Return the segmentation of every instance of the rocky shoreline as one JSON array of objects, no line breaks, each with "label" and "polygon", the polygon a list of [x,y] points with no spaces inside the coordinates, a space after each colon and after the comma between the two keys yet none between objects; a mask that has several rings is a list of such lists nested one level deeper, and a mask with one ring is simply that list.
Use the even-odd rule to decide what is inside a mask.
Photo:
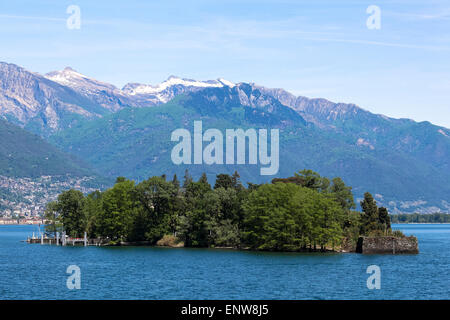
[{"label": "rocky shoreline", "polygon": [[[303,253],[307,252],[326,253],[350,253],[373,254],[419,254],[418,241],[415,236],[398,237],[388,236],[382,236],[380,237],[359,237],[357,243],[353,243],[350,241],[344,241],[342,245],[339,249],[314,250],[294,251],[285,251],[288,252],[294,252]],[[165,241],[160,241],[155,245],[150,244],[148,241],[126,242],[122,242],[113,244],[102,244],[102,246],[143,246],[169,248],[185,248],[184,243],[180,242],[176,242],[171,239],[168,242],[165,238]],[[207,249],[222,249],[246,251],[259,251],[248,248],[222,247],[210,247]],[[282,251],[267,251],[270,252],[284,252]]]}]

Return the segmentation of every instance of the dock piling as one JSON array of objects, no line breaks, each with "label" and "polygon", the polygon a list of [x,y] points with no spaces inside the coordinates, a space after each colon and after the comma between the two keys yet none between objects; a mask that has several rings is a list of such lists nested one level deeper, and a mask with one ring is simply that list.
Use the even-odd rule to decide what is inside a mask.
[{"label": "dock piling", "polygon": [[38,235],[33,235],[32,237],[28,236],[26,241],[27,243],[44,245],[45,244],[54,244],[64,246],[79,246],[81,245],[85,247],[92,245],[100,245],[98,239],[89,239],[86,231],[82,237],[68,237],[65,231],[61,232],[55,232],[52,238],[42,232]]}]

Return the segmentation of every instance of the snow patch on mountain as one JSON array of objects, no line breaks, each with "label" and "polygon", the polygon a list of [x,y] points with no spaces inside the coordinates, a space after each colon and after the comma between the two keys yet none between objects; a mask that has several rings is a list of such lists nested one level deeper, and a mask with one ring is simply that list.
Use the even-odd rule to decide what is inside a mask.
[{"label": "snow patch on mountain", "polygon": [[54,71],[46,74],[45,77],[48,79],[63,85],[79,89],[86,92],[96,92],[101,90],[114,91],[118,92],[119,90],[113,85],[96,80],[82,74],[78,72],[70,67],[66,67],[63,71]]},{"label": "snow patch on mountain", "polygon": [[222,84],[231,88],[232,88],[236,85],[230,81],[227,80],[222,78],[219,78],[218,81],[222,83]]},{"label": "snow patch on mountain", "polygon": [[166,80],[156,85],[143,84],[137,83],[128,83],[121,90],[113,85],[96,80],[78,72],[70,67],[66,67],[64,70],[47,73],[45,77],[50,80],[56,82],[61,85],[69,87],[86,96],[94,100],[105,108],[115,112],[125,106],[133,106],[133,107],[157,105],[162,103],[166,103],[175,97],[176,95],[206,88],[217,88],[228,87],[233,88],[236,84],[222,78],[215,80],[200,81],[196,80],[179,78],[175,76],[171,76]]},{"label": "snow patch on mountain", "polygon": [[129,95],[150,94],[156,95],[165,91],[169,88],[175,86],[180,85],[186,87],[211,88],[212,87],[223,87],[225,86],[232,87],[235,85],[233,83],[224,79],[212,80],[204,81],[200,81],[189,79],[184,79],[174,76],[170,76],[167,80],[155,86],[144,84],[128,84],[122,89],[125,93]]}]

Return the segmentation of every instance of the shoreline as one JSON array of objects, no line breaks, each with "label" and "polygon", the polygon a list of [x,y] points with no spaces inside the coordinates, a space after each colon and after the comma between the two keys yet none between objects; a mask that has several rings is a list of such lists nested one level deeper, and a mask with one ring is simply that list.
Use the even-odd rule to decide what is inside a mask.
[{"label": "shoreline", "polygon": [[419,222],[403,223],[400,222],[396,223],[392,223],[392,225],[403,224],[428,224],[426,225],[431,224],[450,224],[450,222],[444,223],[431,223],[423,222]]},{"label": "shoreline", "polygon": [[45,224],[40,223],[42,224],[35,223],[37,224],[19,224],[15,223],[17,224],[0,224],[0,228],[2,226],[40,226],[38,225],[43,226],[45,226]]},{"label": "shoreline", "polygon": [[[442,223],[438,223],[432,222],[434,223],[420,222],[414,222],[406,223],[402,222],[399,222],[395,223],[391,223],[394,225],[413,225],[418,224],[435,225],[450,225],[450,222]],[[42,225],[40,226],[45,226],[45,224],[43,223],[10,223],[4,224],[0,223],[0,226],[37,226]]]},{"label": "shoreline", "polygon": [[[335,248],[327,247],[323,249],[317,248],[300,248],[296,250],[259,249],[250,247],[230,247],[228,246],[196,247],[180,245],[170,245],[152,244],[148,241],[123,242],[113,243],[102,243],[102,241],[96,243],[84,240],[84,245],[78,240],[76,244],[75,239],[70,245],[71,239],[67,240],[67,244],[60,244],[63,246],[76,246],[117,247],[165,248],[174,249],[189,249],[218,250],[242,252],[277,253],[312,254],[341,254],[345,253],[368,254],[418,254],[418,239],[414,236],[395,237],[393,236],[371,237],[360,236],[357,243],[353,246],[349,247],[344,244]],[[23,241],[30,244],[51,245],[55,244],[50,241],[46,243],[38,238],[31,242],[27,240]]]}]

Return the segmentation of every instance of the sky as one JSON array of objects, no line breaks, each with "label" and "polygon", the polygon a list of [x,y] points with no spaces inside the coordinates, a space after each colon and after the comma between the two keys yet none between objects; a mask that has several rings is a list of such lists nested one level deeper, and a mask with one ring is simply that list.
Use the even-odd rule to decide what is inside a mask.
[{"label": "sky", "polygon": [[[238,0],[218,1],[205,0],[191,1],[139,1],[135,0],[115,1],[16,0],[0,2],[0,61],[13,63],[42,74],[69,66],[86,75],[121,87],[130,82],[157,84],[172,75],[199,80],[223,78],[235,82],[251,82],[268,87],[283,88],[294,94],[314,98],[320,97],[336,102],[354,103],[369,111],[397,118],[409,118],[419,121],[427,121],[450,128],[450,2],[429,0],[385,1],[321,1],[266,0],[252,1]],[[74,13],[66,11],[70,5],[77,5],[80,11],[80,28],[68,28],[67,21]],[[367,12],[368,7],[375,5],[379,10],[379,20],[372,20],[374,11]],[[379,22],[379,28],[367,27],[367,19]]]}]

